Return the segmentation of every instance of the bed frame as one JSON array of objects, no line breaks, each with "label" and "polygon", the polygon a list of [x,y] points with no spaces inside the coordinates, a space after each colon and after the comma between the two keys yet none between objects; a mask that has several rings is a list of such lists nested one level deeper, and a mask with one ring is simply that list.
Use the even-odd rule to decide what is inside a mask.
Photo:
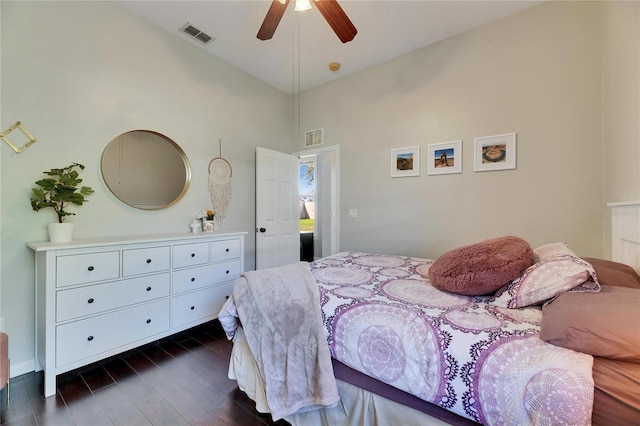
[{"label": "bed frame", "polygon": [[640,201],[633,202],[609,203],[611,220],[612,220],[612,260],[630,265],[640,274]]}]

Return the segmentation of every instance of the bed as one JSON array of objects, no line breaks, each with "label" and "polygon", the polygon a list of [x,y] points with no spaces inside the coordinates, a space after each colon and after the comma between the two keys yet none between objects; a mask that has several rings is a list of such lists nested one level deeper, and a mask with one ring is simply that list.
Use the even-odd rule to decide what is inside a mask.
[{"label": "bed", "polygon": [[[531,260],[523,262],[528,255],[520,239],[517,254],[511,250],[514,236],[481,242],[447,253],[435,260],[348,251],[307,264],[303,263],[268,270],[247,272],[236,282],[234,293],[218,316],[229,338],[235,339],[228,375],[256,402],[256,408],[295,425],[452,424],[627,424],[640,421],[640,357],[636,353],[640,344],[638,329],[640,322],[640,277],[627,265],[596,259],[580,259],[565,245],[557,242],[530,250]],[[273,401],[289,398],[294,401],[283,406]],[[607,345],[601,345],[603,336],[609,338]],[[599,312],[608,312],[604,322]],[[470,288],[468,282],[482,282]],[[601,350],[613,345],[617,350]],[[297,378],[300,384],[286,382]]]}]

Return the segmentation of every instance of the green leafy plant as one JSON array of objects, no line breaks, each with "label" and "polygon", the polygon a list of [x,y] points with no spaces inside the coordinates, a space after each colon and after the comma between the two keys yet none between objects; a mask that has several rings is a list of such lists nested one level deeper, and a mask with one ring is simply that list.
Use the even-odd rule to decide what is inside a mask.
[{"label": "green leafy plant", "polygon": [[63,223],[67,217],[76,214],[65,210],[70,204],[82,206],[85,201],[85,197],[93,193],[93,189],[87,186],[77,187],[83,181],[79,176],[79,172],[75,169],[84,170],[84,166],[77,163],[73,163],[65,168],[55,168],[42,173],[51,177],[34,182],[38,186],[31,189],[32,193],[30,200],[33,210],[37,211],[48,207],[53,208],[57,215],[59,223]]}]

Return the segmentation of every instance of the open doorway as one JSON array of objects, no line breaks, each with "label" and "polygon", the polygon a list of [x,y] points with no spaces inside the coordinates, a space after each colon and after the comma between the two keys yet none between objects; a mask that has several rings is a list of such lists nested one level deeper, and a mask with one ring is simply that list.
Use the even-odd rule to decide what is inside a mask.
[{"label": "open doorway", "polygon": [[300,158],[299,167],[299,187],[300,209],[300,261],[313,261],[315,256],[314,237],[316,230],[315,226],[316,222],[315,208],[316,202],[316,156],[314,155]]},{"label": "open doorway", "polygon": [[309,261],[338,253],[339,248],[338,236],[339,227],[337,214],[338,210],[339,152],[337,146],[298,153],[300,166],[299,175],[300,219],[300,260]]}]

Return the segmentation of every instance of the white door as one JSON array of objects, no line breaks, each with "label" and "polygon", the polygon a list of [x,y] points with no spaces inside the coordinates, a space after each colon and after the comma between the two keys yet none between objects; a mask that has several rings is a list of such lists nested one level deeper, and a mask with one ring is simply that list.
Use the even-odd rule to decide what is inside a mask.
[{"label": "white door", "polygon": [[300,254],[299,219],[300,214],[299,207],[298,183],[299,163],[298,157],[291,155],[258,147],[256,151],[256,270],[299,262]]}]

